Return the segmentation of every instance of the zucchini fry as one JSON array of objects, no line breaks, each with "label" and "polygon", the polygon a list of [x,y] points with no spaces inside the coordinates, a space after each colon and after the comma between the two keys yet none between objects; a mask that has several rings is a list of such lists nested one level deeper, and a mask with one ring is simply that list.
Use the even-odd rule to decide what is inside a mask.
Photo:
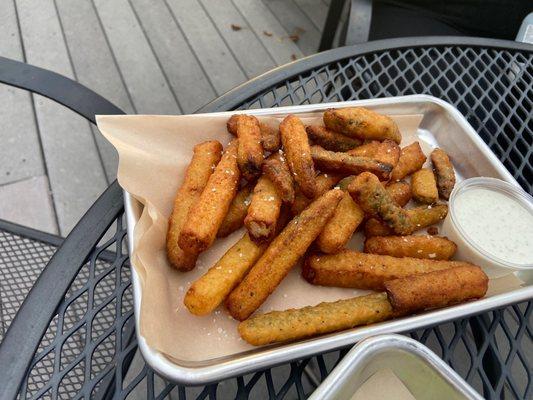
[{"label": "zucchini fry", "polygon": [[293,115],[289,115],[281,122],[280,127],[281,138],[286,158],[291,172],[300,189],[307,198],[314,198],[316,195],[316,190],[315,171],[310,149],[308,138],[303,124],[299,118]]},{"label": "zucchini fry", "polygon": [[302,272],[303,277],[310,283],[316,285],[375,290],[384,290],[384,283],[390,280],[437,270],[450,269],[458,266],[473,265],[468,263],[456,261],[447,261],[423,259],[405,257],[399,258],[386,255],[367,254],[345,249],[338,253],[329,255],[317,254],[307,257]]},{"label": "zucchini fry", "polygon": [[454,171],[453,166],[447,154],[441,149],[437,148],[432,152],[430,156],[433,166],[435,172],[437,177],[437,184],[439,193],[441,197],[447,200],[451,193],[455,184],[455,175]]},{"label": "zucchini fry", "polygon": [[283,311],[275,311],[260,315],[254,316],[240,323],[238,327],[239,333],[246,342],[256,346],[279,342],[287,342],[360,326],[387,320],[393,316],[392,308],[385,293],[377,293],[334,302],[324,302],[314,306],[310,306],[298,309],[291,309]]},{"label": "zucchini fry", "polygon": [[355,175],[365,172],[371,172],[383,180],[387,180],[389,177],[392,170],[392,165],[380,162],[370,158],[354,156],[347,153],[335,152],[326,150],[319,146],[315,145],[311,147],[311,152],[312,158],[318,168],[325,170],[337,172],[346,174]]},{"label": "zucchini fry", "polygon": [[224,152],[221,159],[207,183],[198,200],[190,209],[183,227],[180,233],[178,242],[180,247],[186,251],[199,253],[205,250],[212,244],[236,193],[240,177],[240,172],[237,163],[237,159],[238,139],[234,139],[228,146]]},{"label": "zucchini fry", "polygon": [[407,176],[415,172],[421,168],[426,160],[426,157],[423,152],[418,142],[415,142],[401,149],[401,152],[399,160],[397,164],[394,168],[391,174],[390,178],[392,182],[402,179]]},{"label": "zucchini fry", "polygon": [[259,122],[256,117],[242,114],[238,114],[230,118],[230,120],[235,117],[235,123],[236,135],[239,140],[237,159],[238,164],[243,177],[249,181],[255,179],[260,173],[263,160],[263,150],[261,142],[261,134]]},{"label": "zucchini fry", "polygon": [[248,212],[244,220],[244,224],[249,232],[251,238],[259,242],[269,240],[273,237],[280,212],[282,201],[280,196],[275,186],[266,175],[262,175],[256,183],[248,210]]},{"label": "zucchini fry", "polygon": [[440,260],[448,260],[455,254],[457,247],[455,243],[444,237],[426,235],[414,236],[378,236],[367,238],[364,247],[364,251],[368,253],[398,257],[407,257]]},{"label": "zucchini fry", "polygon": [[185,251],[180,248],[178,244],[178,239],[188,213],[192,206],[197,202],[213,171],[213,169],[220,160],[222,149],[222,145],[217,141],[209,141],[198,144],[194,147],[192,159],[186,171],[184,180],[175,197],[173,210],[169,220],[168,230],[166,240],[166,245],[167,257],[171,265],[178,270],[187,271],[193,269],[196,263],[198,253],[193,251]]},{"label": "zucchini fry", "polygon": [[424,168],[417,171],[412,175],[411,180],[412,195],[415,200],[421,203],[430,204],[435,203],[438,199],[438,194],[437,185],[433,171]]},{"label": "zucchini fry", "polygon": [[336,209],[333,215],[327,223],[317,239],[316,244],[321,251],[329,254],[338,252],[346,245],[359,225],[363,220],[365,216],[364,211],[356,204],[348,193],[344,192],[343,196]]},{"label": "zucchini fry", "polygon": [[481,298],[486,294],[488,287],[488,277],[480,267],[471,264],[444,270],[429,272],[424,274],[400,278],[386,282],[385,286],[388,298],[395,312],[402,313],[411,313],[424,310],[444,307],[473,299]]},{"label": "zucchini fry", "polygon": [[398,126],[390,117],[383,115],[362,107],[350,107],[346,108],[332,109],[324,111],[323,119],[325,126],[333,130],[349,136],[365,140],[381,140],[389,139],[394,141],[399,144],[401,141],[401,136]]},{"label": "zucchini fry", "polygon": [[310,139],[316,144],[328,150],[340,152],[344,152],[354,148],[361,144],[361,140],[346,136],[322,126],[316,125],[311,126],[307,126],[306,131]]},{"label": "zucchini fry", "polygon": [[291,221],[287,226],[271,243],[265,252],[252,268],[241,283],[229,295],[226,302],[226,307],[234,318],[241,321],[249,317],[267,298],[276,288],[306,251],[321,231],[333,213],[342,196],[342,191],[335,189],[327,192],[316,200],[305,210]]},{"label": "zucchini fry", "polygon": [[294,201],[295,192],[293,179],[292,177],[284,155],[280,151],[273,154],[264,161],[262,168],[265,175],[269,178],[276,188],[281,197],[283,202],[290,203]]}]

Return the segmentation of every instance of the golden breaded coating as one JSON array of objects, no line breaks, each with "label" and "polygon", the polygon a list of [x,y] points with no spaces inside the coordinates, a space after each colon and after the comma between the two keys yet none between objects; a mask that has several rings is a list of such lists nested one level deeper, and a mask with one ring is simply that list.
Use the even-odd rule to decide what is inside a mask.
[{"label": "golden breaded coating", "polygon": [[249,317],[267,298],[276,288],[316,238],[332,215],[343,194],[341,190],[335,189],[327,192],[316,200],[299,215],[295,217],[287,226],[272,242],[238,287],[233,290],[227,299],[226,306],[232,316],[236,319],[241,321]]},{"label": "golden breaded coating", "polygon": [[367,238],[365,242],[364,251],[368,253],[398,257],[407,257],[440,260],[448,260],[455,254],[457,247],[455,243],[444,237],[425,235],[416,236],[411,235],[407,236],[378,236]]},{"label": "golden breaded coating", "polygon": [[356,288],[380,291],[384,289],[384,283],[393,279],[439,270],[471,265],[465,262],[422,259],[406,257],[400,258],[384,255],[368,254],[346,249],[338,253],[329,255],[317,254],[308,256],[302,269],[302,275],[309,282],[315,285]]},{"label": "golden breaded coating", "polygon": [[210,313],[214,310],[224,301],[227,296],[242,280],[248,271],[264,252],[268,245],[267,241],[263,243],[258,243],[252,240],[247,232],[243,237],[224,254],[220,260],[203,275],[191,285],[184,298],[184,304],[191,313],[197,315],[205,315]]},{"label": "golden breaded coating", "polygon": [[387,180],[389,177],[392,170],[392,165],[383,163],[370,158],[354,156],[347,153],[328,151],[319,146],[315,145],[311,147],[311,152],[312,158],[318,168],[324,170],[347,174],[352,174],[356,175],[366,171],[371,172],[383,180]]},{"label": "golden breaded coating", "polygon": [[402,181],[394,182],[389,183],[386,187],[387,192],[388,192],[392,199],[398,206],[403,207],[410,201],[412,194],[411,187],[408,182]]},{"label": "golden breaded coating", "polygon": [[[342,177],[341,175],[332,173],[325,173],[323,174],[319,174],[316,178],[317,193],[316,197],[320,196],[330,189],[340,181]],[[295,198],[291,206],[291,211],[293,215],[297,215],[307,207],[314,200],[307,198],[297,187],[295,194]]]},{"label": "golden breaded coating", "polygon": [[307,198],[314,198],[316,195],[316,185],[314,164],[311,155],[310,147],[306,131],[304,126],[300,119],[294,115],[289,115],[280,123],[280,130],[283,149],[291,172],[300,189]]},{"label": "golden breaded coating", "polygon": [[393,169],[390,177],[391,181],[396,181],[402,179],[407,176],[415,172],[421,168],[426,160],[426,157],[423,152],[418,142],[415,142],[401,149],[400,157],[397,165]]},{"label": "golden breaded coating", "polygon": [[349,107],[347,108],[331,109],[324,111],[323,119],[325,126],[333,130],[349,136],[365,140],[381,140],[389,139],[399,143],[401,142],[401,135],[398,126],[390,117],[383,115],[362,107]]},{"label": "golden breaded coating", "polygon": [[274,128],[264,123],[260,122],[259,124],[263,149],[267,151],[272,153],[278,151],[281,145],[281,139],[279,129]]},{"label": "golden breaded coating", "polygon": [[280,212],[282,202],[281,197],[275,186],[266,175],[262,175],[256,183],[246,217],[244,223],[252,239],[260,242],[268,240],[272,238],[275,232],[276,225]]},{"label": "golden breaded coating", "polygon": [[226,124],[226,125],[228,132],[235,136],[237,136],[237,123],[239,116],[239,114],[233,114],[228,120]]},{"label": "golden breaded coating", "polygon": [[282,201],[288,203],[293,203],[295,194],[294,182],[284,155],[281,151],[274,153],[264,161],[262,168],[265,175],[269,178],[276,188],[281,197]]},{"label": "golden breaded coating", "polygon": [[[439,222],[447,216],[447,206],[439,204],[432,206],[414,208],[406,211],[409,224],[403,234],[408,235]],[[394,230],[384,222],[377,218],[370,218],[366,221],[364,229],[366,237],[395,235]]]},{"label": "golden breaded coating", "polygon": [[376,175],[371,173],[365,172],[355,177],[356,178],[349,184],[348,191],[356,203],[367,213],[374,217],[378,217],[384,222],[388,224],[393,230],[399,234],[407,234],[410,230],[410,224],[407,215],[407,211],[397,205],[383,186]]},{"label": "golden breaded coating", "polygon": [[169,220],[168,230],[166,240],[167,257],[171,265],[178,270],[187,271],[193,269],[196,263],[198,253],[185,251],[180,248],[178,244],[179,235],[187,217],[190,208],[197,202],[213,171],[213,169],[220,160],[222,149],[222,145],[217,141],[209,141],[198,144],[194,147],[192,159],[186,171],[184,180],[175,197],[173,210]]},{"label": "golden breaded coating", "polygon": [[420,169],[413,174],[411,178],[411,183],[412,195],[415,200],[421,203],[430,204],[434,203],[438,200],[438,196],[437,185],[433,171],[426,169]]},{"label": "golden breaded coating", "polygon": [[256,117],[242,114],[236,115],[236,135],[239,140],[237,160],[240,170],[244,178],[248,180],[252,180],[260,174],[263,160],[263,150],[261,142],[261,135],[259,123]]},{"label": "golden breaded coating", "polygon": [[329,254],[338,252],[346,245],[359,225],[363,220],[365,216],[364,211],[356,204],[348,193],[345,191],[343,197],[337,206],[333,215],[317,238],[316,243],[319,249],[323,252]]},{"label": "golden breaded coating", "polygon": [[410,313],[430,309],[439,308],[483,297],[486,293],[488,288],[488,278],[481,268],[471,264],[439,271],[434,271],[419,275],[387,281],[385,286],[389,300],[395,312],[402,313]]},{"label": "golden breaded coating", "polygon": [[410,231],[406,234],[410,234],[420,229],[422,229],[439,222],[445,218],[447,214],[448,210],[448,206],[444,204],[440,204],[431,206],[423,207],[419,207],[407,210],[407,214],[411,225],[412,225]]},{"label": "golden breaded coating", "polygon": [[346,136],[322,126],[316,125],[306,126],[306,131],[310,139],[316,144],[328,150],[340,152],[344,152],[354,148],[361,144],[361,140]]},{"label": "golden breaded coating", "polygon": [[256,346],[279,342],[287,342],[351,328],[387,320],[393,316],[392,308],[384,293],[378,293],[332,302],[324,302],[314,306],[310,306],[299,309],[291,309],[283,311],[275,311],[252,317],[240,323],[238,327],[239,333],[246,342]]},{"label": "golden breaded coating", "polygon": [[237,163],[237,159],[238,139],[234,139],[228,146],[224,152],[220,161],[208,181],[197,202],[193,205],[189,211],[184,225],[180,233],[178,242],[180,247],[186,251],[199,253],[205,250],[212,244],[236,193],[240,177],[240,172]]},{"label": "golden breaded coating", "polygon": [[375,155],[380,147],[381,142],[376,140],[372,140],[374,141],[369,141],[359,146],[348,151],[349,154],[355,156],[363,157],[374,158]]},{"label": "golden breaded coating", "polygon": [[441,149],[437,148],[432,152],[430,156],[433,166],[435,172],[437,177],[437,184],[439,193],[441,197],[447,200],[451,193],[455,184],[455,175],[454,171],[453,166],[447,154]]},{"label": "golden breaded coating", "polygon": [[246,217],[251,199],[252,187],[249,183],[240,189],[235,196],[221,225],[217,233],[217,237],[221,238],[227,236],[242,227],[244,222],[244,218]]}]

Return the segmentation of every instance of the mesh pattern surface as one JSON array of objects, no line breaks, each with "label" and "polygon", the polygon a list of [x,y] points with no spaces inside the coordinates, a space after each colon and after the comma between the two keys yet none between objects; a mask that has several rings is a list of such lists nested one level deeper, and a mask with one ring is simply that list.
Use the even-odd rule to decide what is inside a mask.
[{"label": "mesh pattern surface", "polygon": [[[61,307],[57,310],[36,354],[20,392],[19,398],[175,398],[269,398],[282,399],[305,398],[328,374],[348,349],[337,351],[203,387],[186,387],[168,383],[146,366],[138,356],[129,367],[137,349],[133,334],[133,318],[130,273],[124,248],[125,229],[119,217],[111,239],[94,250],[89,262],[82,266]],[[423,48],[384,51],[334,62],[279,83],[245,102],[238,108],[250,108],[349,100],[422,93],[434,95],[455,105],[526,190],[532,193],[533,173],[533,133],[531,117],[533,86],[532,53],[462,47]],[[527,302],[472,318],[460,320],[411,333],[412,337],[428,345],[486,398],[532,398],[531,372],[532,302]],[[99,260],[99,254],[117,244],[115,256],[105,261]]]}]

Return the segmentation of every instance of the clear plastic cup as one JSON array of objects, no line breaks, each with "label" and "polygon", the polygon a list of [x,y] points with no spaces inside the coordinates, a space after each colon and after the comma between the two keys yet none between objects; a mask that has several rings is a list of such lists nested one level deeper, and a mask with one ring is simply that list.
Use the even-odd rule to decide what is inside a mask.
[{"label": "clear plastic cup", "polygon": [[[464,180],[456,185],[450,196],[448,214],[443,223],[442,234],[457,244],[457,252],[455,258],[473,263],[482,267],[489,277],[494,278],[506,275],[512,272],[521,271],[528,275],[533,273],[533,257],[523,263],[514,262],[495,254],[489,248],[481,246],[479,238],[471,237],[466,230],[457,214],[458,200],[464,193],[475,188],[498,192],[530,212],[532,222],[529,226],[533,233],[533,198],[521,189],[504,181],[498,179],[485,177],[477,177]],[[482,224],[497,223],[494,218],[486,218],[480,220]],[[530,247],[533,255],[533,242]],[[510,230],[509,235],[515,234]]]}]

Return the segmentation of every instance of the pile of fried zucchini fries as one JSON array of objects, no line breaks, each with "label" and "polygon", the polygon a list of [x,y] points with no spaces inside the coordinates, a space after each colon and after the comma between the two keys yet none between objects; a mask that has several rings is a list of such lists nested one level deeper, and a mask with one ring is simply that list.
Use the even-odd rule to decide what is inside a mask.
[{"label": "pile of fried zucchini fries", "polygon": [[[456,243],[437,235],[436,224],[447,215],[446,201],[455,183],[454,169],[446,153],[437,147],[430,156],[434,170],[422,168],[427,159],[418,142],[400,148],[402,135],[393,119],[367,109],[353,108],[328,109],[323,115],[323,125],[305,126],[296,115],[287,115],[276,130],[262,123],[254,116],[236,113],[227,121],[227,129],[235,138],[224,148],[217,140],[197,144],[183,182],[177,193],[167,233],[167,255],[171,266],[183,272],[194,268],[199,254],[209,248],[218,237],[224,237],[244,226],[247,231],[208,271],[191,285],[184,298],[185,307],[194,315],[207,315],[224,303],[231,316],[241,322],[238,329],[243,339],[256,346],[305,338],[483,297],[487,291],[488,278],[479,267],[466,262],[450,261],[456,250]],[[303,258],[302,277],[311,284],[372,290],[374,294],[301,308],[253,315],[277,287],[289,272]],[[363,230],[366,237],[363,253],[346,249],[346,245],[357,229]],[[404,208],[411,198],[416,206]]]}]

